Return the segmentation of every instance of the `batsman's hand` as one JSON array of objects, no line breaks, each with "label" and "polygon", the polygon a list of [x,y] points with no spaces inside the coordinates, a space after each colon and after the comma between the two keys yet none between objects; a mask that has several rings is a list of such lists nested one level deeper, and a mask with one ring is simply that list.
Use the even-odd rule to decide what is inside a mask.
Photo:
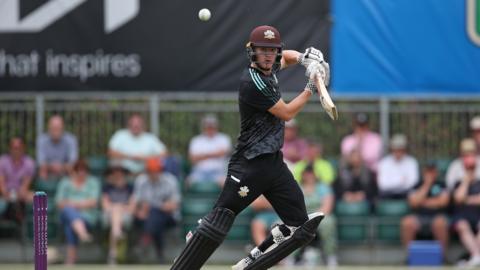
[{"label": "batsman's hand", "polygon": [[[320,64],[323,68],[323,70],[319,68],[319,72],[322,74],[322,78],[326,86],[328,86],[330,78],[330,69],[329,65],[324,59],[323,55],[321,51],[315,48],[311,47],[310,47],[306,49],[305,53],[299,55],[298,62],[304,66],[307,70],[307,75],[309,67],[312,63],[316,63]],[[308,74],[307,77],[311,77]]]},{"label": "batsman's hand", "polygon": [[[305,76],[306,74],[306,77],[313,80],[315,75],[319,73],[321,77],[326,87],[327,85],[328,87],[329,79],[329,69],[326,69],[324,65],[320,64],[317,62],[312,62],[306,69]],[[328,63],[327,66],[328,68]]]}]

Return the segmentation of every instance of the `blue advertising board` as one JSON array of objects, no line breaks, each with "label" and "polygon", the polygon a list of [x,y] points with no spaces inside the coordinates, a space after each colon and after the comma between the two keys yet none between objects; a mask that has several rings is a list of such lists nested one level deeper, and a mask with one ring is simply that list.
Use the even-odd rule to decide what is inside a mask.
[{"label": "blue advertising board", "polygon": [[333,23],[331,40],[332,86],[336,94],[375,95],[480,95],[480,0],[354,0],[332,0]]}]

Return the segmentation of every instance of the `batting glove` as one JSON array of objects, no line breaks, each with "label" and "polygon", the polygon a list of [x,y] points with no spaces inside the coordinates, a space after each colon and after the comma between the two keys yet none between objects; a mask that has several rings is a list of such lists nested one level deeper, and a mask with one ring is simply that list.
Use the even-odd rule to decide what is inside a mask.
[{"label": "batting glove", "polygon": [[[322,79],[323,79],[326,86],[328,86],[330,79],[330,69],[329,65],[324,59],[323,55],[321,51],[315,48],[311,47],[310,47],[306,49],[305,53],[301,54],[300,55],[297,60],[298,62],[308,69],[311,63],[316,62],[323,66],[323,72],[321,69],[320,72],[322,75]],[[308,74],[307,77],[309,77]]]},{"label": "batting glove", "polygon": [[329,83],[329,76],[330,78],[329,71],[329,67],[328,63],[324,62],[326,65],[319,64],[318,62],[312,62],[306,69],[306,70],[305,74],[307,78],[312,79],[313,79],[316,74],[319,73],[326,87]]},{"label": "batting glove", "polygon": [[301,64],[306,68],[312,62],[316,62],[320,63],[324,61],[324,59],[323,55],[321,51],[315,48],[311,47],[310,47],[306,49],[305,52],[298,57],[297,61]]},{"label": "batting glove", "polygon": [[311,94],[315,94],[317,92],[317,88],[315,84],[313,79],[309,79],[306,85],[304,90],[306,91],[310,91]]}]

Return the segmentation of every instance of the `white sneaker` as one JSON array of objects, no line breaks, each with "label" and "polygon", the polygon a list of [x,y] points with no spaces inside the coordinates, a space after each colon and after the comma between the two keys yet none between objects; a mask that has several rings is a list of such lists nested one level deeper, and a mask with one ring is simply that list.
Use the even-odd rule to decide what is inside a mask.
[{"label": "white sneaker", "polygon": [[233,266],[232,265],[232,270],[242,270],[244,269],[253,262],[251,258],[250,257],[246,257],[246,258],[241,259],[238,263]]},{"label": "white sneaker", "polygon": [[469,259],[466,265],[468,266],[466,267],[473,267],[480,266],[480,256],[476,255],[478,256],[474,256]]},{"label": "white sneaker", "polygon": [[338,262],[337,257],[336,255],[331,255],[327,257],[327,266],[329,269],[333,269],[337,267],[338,266]]}]

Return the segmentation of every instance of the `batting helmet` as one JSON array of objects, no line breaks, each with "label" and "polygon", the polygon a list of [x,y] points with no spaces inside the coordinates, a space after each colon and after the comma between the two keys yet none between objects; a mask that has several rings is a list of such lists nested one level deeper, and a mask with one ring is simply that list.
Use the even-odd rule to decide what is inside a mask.
[{"label": "batting helmet", "polygon": [[281,39],[279,31],[274,27],[266,25],[262,25],[264,26],[259,26],[252,30],[250,36],[249,41],[246,46],[247,52],[248,57],[251,62],[256,62],[256,54],[254,50],[255,47],[259,47],[278,48],[277,56],[275,62],[279,67],[282,54],[283,44],[281,43]]}]

